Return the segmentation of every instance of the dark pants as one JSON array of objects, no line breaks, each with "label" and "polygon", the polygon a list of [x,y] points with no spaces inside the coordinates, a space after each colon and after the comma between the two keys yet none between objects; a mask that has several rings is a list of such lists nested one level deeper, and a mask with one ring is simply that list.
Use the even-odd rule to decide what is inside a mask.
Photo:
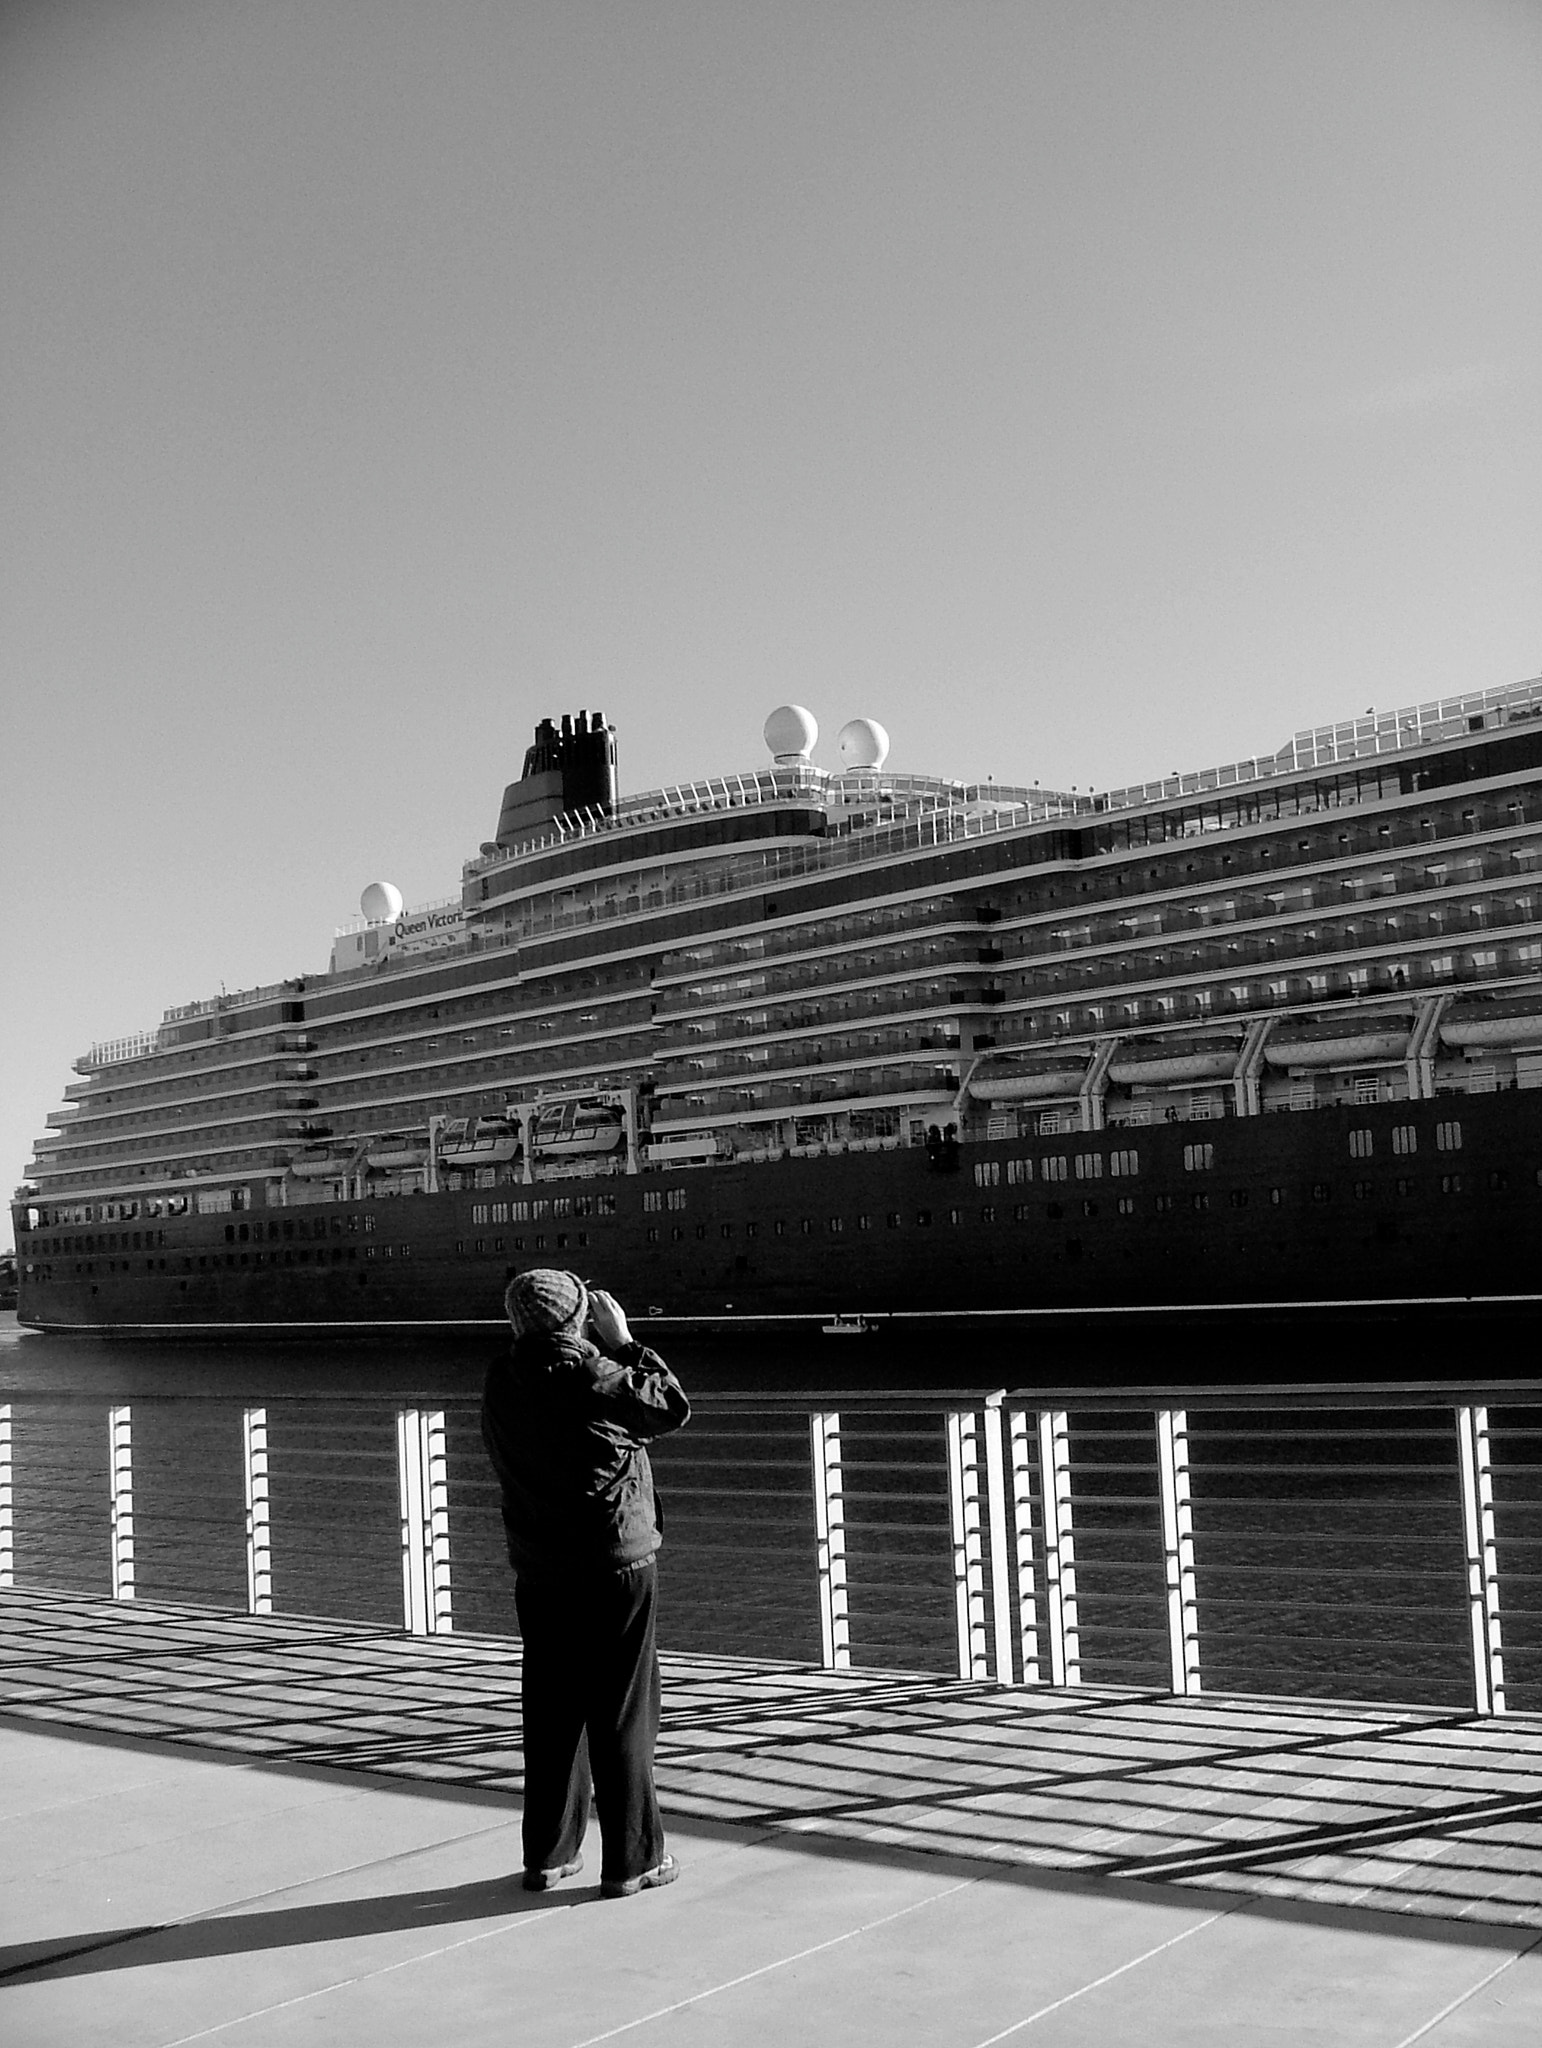
[{"label": "dark pants", "polygon": [[526,1869],[555,1868],[576,1858],[589,1818],[591,1777],[602,1837],[602,1879],[615,1882],[638,1876],[662,1861],[665,1841],[651,1773],[660,1713],[660,1677],[656,1649],[656,1571],[651,1561],[638,1567],[551,1576],[522,1573],[516,1578],[516,1604],[523,1644],[522,1695],[525,1770],[523,1850]]}]

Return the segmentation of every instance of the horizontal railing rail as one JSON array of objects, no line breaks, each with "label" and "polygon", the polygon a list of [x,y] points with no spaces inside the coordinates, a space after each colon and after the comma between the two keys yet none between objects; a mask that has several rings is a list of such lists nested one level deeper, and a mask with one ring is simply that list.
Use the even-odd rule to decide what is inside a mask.
[{"label": "horizontal railing rail", "polygon": [[[679,1649],[798,1657],[830,1668],[940,1669],[1000,1685],[1122,1683],[1185,1696],[1208,1690],[1417,1701],[1489,1715],[1542,1704],[1542,1388],[1518,1381],[1481,1389],[1331,1387],[1260,1392],[1006,1389],[708,1394],[689,1429],[652,1447],[668,1518],[668,1630]],[[0,1397],[0,1586],[63,1583],[103,1594],[397,1621],[413,1633],[513,1630],[497,1490],[480,1441],[479,1404],[471,1395],[102,1395],[20,1392]]]}]

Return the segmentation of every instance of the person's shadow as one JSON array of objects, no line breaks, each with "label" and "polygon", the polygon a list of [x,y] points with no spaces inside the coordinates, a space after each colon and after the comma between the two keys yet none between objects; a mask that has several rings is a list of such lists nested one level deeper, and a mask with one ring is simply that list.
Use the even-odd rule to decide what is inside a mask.
[{"label": "person's shadow", "polygon": [[239,1954],[489,1919],[592,1902],[601,1897],[598,1883],[538,1893],[525,1892],[518,1872],[455,1886],[253,1912],[234,1912],[168,1924],[151,1924],[52,1937],[0,1948],[0,1987],[20,1981],[34,1982],[117,1969]]}]

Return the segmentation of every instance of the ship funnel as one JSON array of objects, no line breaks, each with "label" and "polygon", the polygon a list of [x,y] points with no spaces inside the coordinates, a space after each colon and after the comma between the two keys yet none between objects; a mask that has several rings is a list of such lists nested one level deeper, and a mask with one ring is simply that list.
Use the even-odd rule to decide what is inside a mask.
[{"label": "ship funnel", "polygon": [[559,728],[546,718],[536,727],[532,745],[527,751],[520,780],[505,789],[495,843],[506,850],[566,814],[586,810],[608,816],[614,813],[618,793],[615,731],[598,712],[580,710],[577,715],[563,714]]}]

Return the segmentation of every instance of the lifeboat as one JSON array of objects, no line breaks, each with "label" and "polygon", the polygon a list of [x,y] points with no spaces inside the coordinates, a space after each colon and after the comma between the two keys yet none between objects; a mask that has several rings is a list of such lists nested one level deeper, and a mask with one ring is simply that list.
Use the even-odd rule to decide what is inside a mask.
[{"label": "lifeboat", "polygon": [[370,1144],[365,1155],[365,1165],[372,1171],[398,1171],[416,1169],[423,1165],[426,1155],[426,1143],[420,1139],[414,1139],[403,1133],[384,1133]]},{"label": "lifeboat", "polygon": [[335,1177],[345,1174],[348,1168],[348,1159],[328,1150],[302,1152],[292,1156],[287,1169],[291,1175],[301,1179]]},{"label": "lifeboat", "polygon": [[538,1159],[561,1160],[610,1154],[622,1147],[625,1137],[625,1117],[621,1106],[600,1098],[574,1098],[538,1108],[531,1124],[532,1151]]},{"label": "lifeboat", "polygon": [[1109,1066],[1108,1078],[1113,1084],[1123,1086],[1161,1086],[1230,1078],[1234,1075],[1241,1050],[1240,1044],[1235,1048],[1117,1059]]},{"label": "lifeboat", "polygon": [[437,1150],[440,1165],[452,1168],[466,1168],[507,1163],[517,1156],[520,1148],[519,1128],[503,1117],[480,1118],[473,1126],[464,1120],[446,1126]]},{"label": "lifeboat", "polygon": [[732,1147],[714,1131],[693,1131],[683,1133],[655,1135],[649,1144],[648,1155],[652,1164],[694,1163],[732,1156]]},{"label": "lifeboat", "polygon": [[1443,1018],[1439,1026],[1439,1035],[1443,1043],[1454,1048],[1493,1048],[1497,1050],[1537,1049],[1542,1046],[1542,1004],[1533,1009],[1512,1011],[1506,1014],[1471,1012]]},{"label": "lifeboat", "polygon": [[1074,1098],[1080,1093],[1087,1077],[1087,1065],[1079,1064],[1075,1067],[1005,1070],[986,1073],[970,1079],[967,1089],[971,1099],[985,1103],[999,1103]]},{"label": "lifeboat", "polygon": [[1410,1035],[1407,1025],[1399,1024],[1394,1027],[1340,1032],[1330,1036],[1304,1038],[1271,1037],[1264,1045],[1264,1059],[1273,1068],[1346,1067],[1391,1063],[1405,1059]]}]

